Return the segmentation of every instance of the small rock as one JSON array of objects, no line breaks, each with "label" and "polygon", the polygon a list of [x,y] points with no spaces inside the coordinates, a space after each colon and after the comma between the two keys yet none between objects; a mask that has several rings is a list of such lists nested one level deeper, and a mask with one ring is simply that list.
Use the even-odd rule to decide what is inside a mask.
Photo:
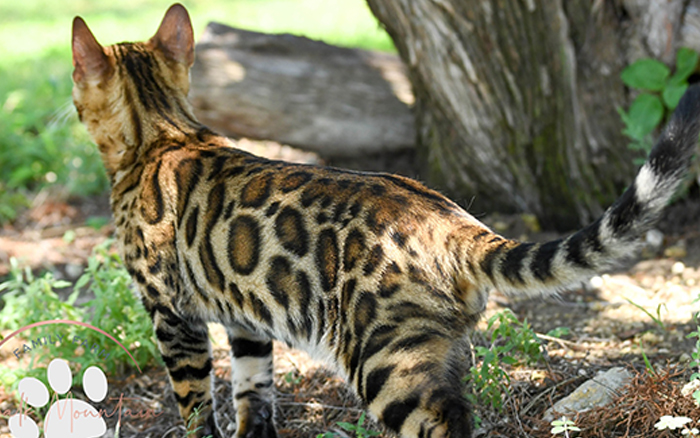
[{"label": "small rock", "polygon": [[664,234],[660,231],[656,229],[652,229],[647,231],[645,239],[647,244],[653,249],[656,250],[660,249],[660,248],[663,243],[664,238]]},{"label": "small rock", "polygon": [[581,385],[569,395],[558,402],[544,413],[543,420],[549,423],[556,418],[554,412],[561,414],[572,415],[587,411],[593,408],[603,406],[610,402],[618,390],[628,383],[632,378],[632,374],[624,368],[620,367],[615,367],[603,372],[599,372],[596,376]]},{"label": "small rock", "polygon": [[598,290],[602,288],[604,284],[604,279],[600,276],[593,276],[589,281],[590,286],[595,290]]},{"label": "small rock", "polygon": [[82,265],[73,263],[68,263],[65,267],[66,275],[67,275],[69,279],[74,280],[80,277],[83,273],[85,269]]},{"label": "small rock", "polygon": [[672,265],[671,272],[676,275],[682,275],[685,269],[685,265],[682,262],[678,261]]}]

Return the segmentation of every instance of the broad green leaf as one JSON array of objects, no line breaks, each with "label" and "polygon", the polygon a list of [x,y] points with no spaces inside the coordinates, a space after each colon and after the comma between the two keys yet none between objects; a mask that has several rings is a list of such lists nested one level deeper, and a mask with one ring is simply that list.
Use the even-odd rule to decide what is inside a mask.
[{"label": "broad green leaf", "polygon": [[656,128],[662,119],[664,112],[664,108],[659,97],[644,93],[638,96],[632,103],[627,114],[628,118],[627,128],[624,133],[630,137],[637,140],[642,140]]},{"label": "broad green leaf", "polygon": [[670,74],[669,68],[659,61],[649,58],[643,58],[636,61],[623,70],[620,77],[627,86],[634,88],[652,91],[662,91]]},{"label": "broad green leaf", "polygon": [[628,115],[621,107],[617,107],[616,109],[621,118],[623,122],[626,126],[629,126],[630,122],[629,120],[630,120]]},{"label": "broad green leaf", "polygon": [[677,84],[669,83],[663,91],[662,95],[665,105],[671,110],[675,109],[684,93],[688,87],[688,83]]},{"label": "broad green leaf", "polygon": [[362,426],[364,422],[366,413],[364,412],[362,412],[358,420],[357,424],[358,426]]},{"label": "broad green leaf", "polygon": [[691,49],[683,47],[677,52],[676,65],[676,70],[670,82],[676,84],[684,83],[688,77],[692,74],[696,67],[698,62],[698,53]]},{"label": "broad green leaf", "polygon": [[504,356],[501,360],[501,362],[509,365],[513,365],[518,364],[519,361],[515,358],[511,356]]},{"label": "broad green leaf", "polygon": [[64,280],[55,280],[52,286],[57,289],[68,288],[66,287],[72,286],[72,283],[69,282]]},{"label": "broad green leaf", "polygon": [[475,346],[476,355],[480,357],[482,357],[486,355],[490,350],[488,348],[481,346]]},{"label": "broad green leaf", "polygon": [[642,149],[642,139],[639,138],[641,130],[631,122],[630,123],[626,123],[626,127],[623,129],[622,133],[626,136],[634,141],[629,147],[634,150],[638,149]]},{"label": "broad green leaf", "polygon": [[83,274],[78,280],[75,284],[74,287],[75,290],[79,290],[87,284],[91,279],[90,275],[88,274]]},{"label": "broad green leaf", "polygon": [[73,292],[71,293],[66,301],[66,303],[70,305],[71,306],[73,306],[79,295],[80,291],[78,288],[74,288]]}]

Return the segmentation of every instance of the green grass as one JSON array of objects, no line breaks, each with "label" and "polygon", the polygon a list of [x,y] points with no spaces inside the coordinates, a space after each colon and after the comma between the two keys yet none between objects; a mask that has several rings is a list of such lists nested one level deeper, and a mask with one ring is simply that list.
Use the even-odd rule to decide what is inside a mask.
[{"label": "green grass", "polygon": [[[88,195],[106,191],[107,183],[99,156],[84,129],[77,121],[70,96],[72,85],[70,76],[72,71],[70,48],[71,23],[74,16],[79,15],[85,19],[99,41],[104,45],[126,40],[145,40],[154,33],[171,1],[127,0],[112,2],[89,0],[18,0],[0,2],[0,87],[0,223],[12,219],[23,204],[21,195],[30,196],[32,192],[48,186],[69,194]],[[292,33],[342,46],[390,51],[394,50],[391,41],[371,14],[364,0],[193,0],[184,2],[190,13],[197,38],[210,20],[248,29],[273,33]]]},{"label": "green grass", "polygon": [[[69,56],[71,23],[74,16],[79,15],[84,18],[99,41],[105,45],[126,40],[144,40],[153,34],[171,1],[123,0],[116,2],[106,2],[89,0],[26,0],[22,1],[8,1],[0,3],[0,40],[4,42],[0,49],[0,59],[17,58],[27,59],[56,50]],[[286,32],[302,35],[339,45],[391,51],[394,47],[385,32],[380,29],[364,0],[196,0],[183,2],[190,12],[196,36],[200,35],[209,21],[216,21],[247,29],[273,33]]]}]

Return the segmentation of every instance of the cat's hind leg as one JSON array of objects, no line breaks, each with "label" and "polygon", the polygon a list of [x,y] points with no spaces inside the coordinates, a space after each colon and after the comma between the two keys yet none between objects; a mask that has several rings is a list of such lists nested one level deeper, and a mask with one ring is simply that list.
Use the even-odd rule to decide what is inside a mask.
[{"label": "cat's hind leg", "polygon": [[[473,436],[473,424],[471,407],[465,397],[463,379],[467,362],[466,344],[435,332],[417,330],[414,334],[407,332],[388,343],[373,357],[365,357],[365,363],[360,365],[356,382],[359,393],[367,404],[370,412],[390,429],[407,438],[465,438]],[[371,336],[364,350],[372,346]]]},{"label": "cat's hind leg", "polygon": [[236,438],[277,438],[274,423],[274,398],[272,340],[253,333],[239,326],[234,326],[227,329],[231,351],[231,359],[233,395],[233,402],[236,413],[236,421],[237,425]]}]

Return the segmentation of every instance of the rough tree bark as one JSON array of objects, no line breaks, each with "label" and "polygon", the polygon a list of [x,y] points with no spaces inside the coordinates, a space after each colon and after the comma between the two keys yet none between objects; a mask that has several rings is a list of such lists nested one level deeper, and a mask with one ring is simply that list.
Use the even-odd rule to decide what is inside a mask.
[{"label": "rough tree bark", "polygon": [[402,62],[396,55],[336,47],[309,39],[285,34],[275,35],[246,31],[211,22],[196,47],[196,62],[193,67],[190,97],[198,117],[206,124],[228,135],[273,140],[316,152],[327,158],[341,157],[349,155],[386,153],[414,147],[415,138],[414,119],[407,104],[413,100]]},{"label": "rough tree bark", "polygon": [[570,229],[591,221],[622,192],[633,176],[633,155],[626,147],[628,142],[621,134],[623,126],[615,108],[626,107],[631,97],[619,78],[622,68],[641,56],[651,56],[671,64],[680,45],[698,49],[698,0],[367,0],[374,14],[385,26],[408,68],[416,99],[415,109],[419,151],[424,179],[470,207],[473,213],[493,211],[526,211],[535,213],[546,228]]}]

